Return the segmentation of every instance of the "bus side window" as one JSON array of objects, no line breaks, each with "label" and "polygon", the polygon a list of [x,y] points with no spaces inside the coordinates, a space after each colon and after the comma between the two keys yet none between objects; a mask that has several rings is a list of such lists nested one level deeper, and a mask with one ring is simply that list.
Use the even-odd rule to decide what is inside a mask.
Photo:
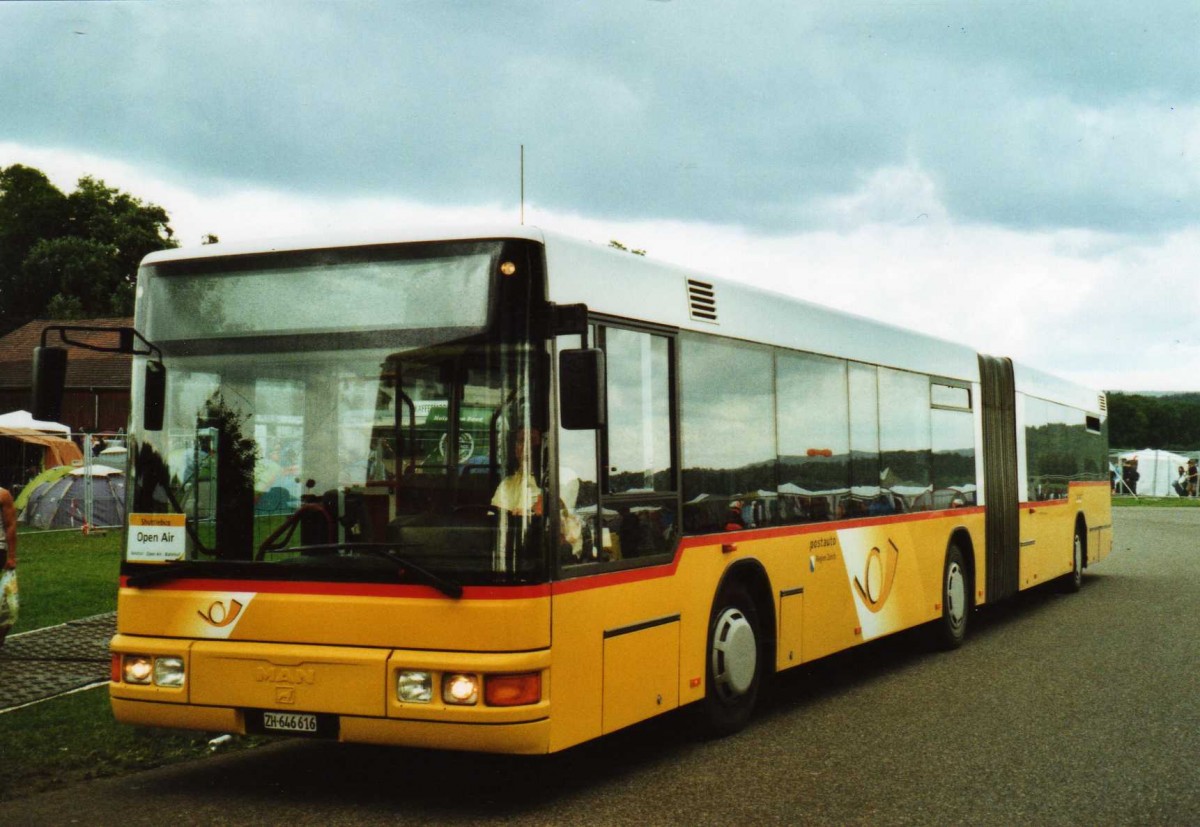
[{"label": "bus side window", "polygon": [[[559,557],[566,564],[597,562],[601,559],[597,501],[598,483],[597,441],[600,433],[594,430],[568,430],[559,428],[558,451],[559,456],[560,528]],[[557,337],[558,351],[578,347],[578,337],[573,335]]]},{"label": "bus side window", "polygon": [[[599,328],[596,340],[606,354],[607,426],[597,431],[559,431],[560,545],[563,563],[614,563],[671,552],[679,529],[671,432],[672,341],[664,336],[612,327]],[[574,337],[560,337],[559,348],[574,346]]]}]

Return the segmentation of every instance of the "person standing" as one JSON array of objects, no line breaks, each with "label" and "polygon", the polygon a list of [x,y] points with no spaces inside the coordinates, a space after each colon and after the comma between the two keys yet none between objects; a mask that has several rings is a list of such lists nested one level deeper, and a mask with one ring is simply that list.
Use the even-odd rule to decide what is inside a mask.
[{"label": "person standing", "polygon": [[17,519],[13,498],[7,489],[0,487],[0,517],[3,521],[3,532],[0,532],[0,543],[4,544],[0,551],[0,645],[15,624],[18,616],[19,602],[16,573]]},{"label": "person standing", "polygon": [[1136,457],[1131,457],[1125,461],[1122,472],[1122,476],[1124,484],[1128,492],[1133,496],[1137,496],[1137,483],[1140,476],[1138,469],[1138,461]]},{"label": "person standing", "polygon": [[1187,486],[1188,496],[1195,497],[1200,493],[1200,472],[1198,472],[1197,459],[1193,458],[1188,460],[1187,472]]}]

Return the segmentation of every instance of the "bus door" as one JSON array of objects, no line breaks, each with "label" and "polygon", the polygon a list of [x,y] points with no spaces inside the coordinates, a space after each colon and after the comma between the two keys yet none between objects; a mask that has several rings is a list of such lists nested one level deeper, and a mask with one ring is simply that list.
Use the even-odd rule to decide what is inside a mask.
[{"label": "bus door", "polygon": [[[558,449],[560,508],[559,578],[564,581],[554,607],[554,645],[569,650],[578,675],[556,671],[554,694],[557,703],[565,693],[578,700],[578,708],[593,710],[583,719],[562,724],[576,730],[574,737],[613,731],[679,705],[679,607],[667,580],[636,577],[636,568],[670,562],[680,530],[678,467],[675,434],[675,342],[673,334],[601,324],[592,328],[592,338],[605,354],[607,389],[607,425],[595,431],[559,430]],[[577,346],[575,337],[560,337],[559,349]],[[628,575],[617,580],[599,575],[621,571]]]}]

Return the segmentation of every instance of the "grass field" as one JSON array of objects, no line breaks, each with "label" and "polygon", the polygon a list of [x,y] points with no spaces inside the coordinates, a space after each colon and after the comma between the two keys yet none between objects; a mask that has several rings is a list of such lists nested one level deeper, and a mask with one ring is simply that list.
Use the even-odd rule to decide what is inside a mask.
[{"label": "grass field", "polygon": [[42,531],[23,529],[18,534],[18,579],[20,591],[20,611],[14,634],[115,610],[121,537],[119,531],[86,535],[73,531]]},{"label": "grass field", "polygon": [[1170,508],[1191,508],[1200,507],[1200,498],[1160,497],[1148,497],[1114,496],[1112,500],[1113,507],[1147,507]]},{"label": "grass field", "polygon": [[[209,755],[208,741],[218,733],[189,732],[140,729],[117,724],[112,718],[106,688],[102,687],[59,698],[0,715],[0,741],[4,772],[0,774],[0,800],[24,796],[93,778],[112,776]],[[21,605],[16,632],[28,631],[115,610],[121,538],[119,530],[85,536],[78,532],[46,532],[22,529],[18,538],[18,571]],[[237,739],[230,749],[258,745],[264,739]]]},{"label": "grass field", "polygon": [[[107,691],[103,686],[0,715],[0,742],[3,746],[4,773],[0,773],[0,801],[30,795],[89,779],[113,776],[204,757],[211,752],[208,742],[216,733],[141,729],[117,724],[111,716]],[[222,749],[243,749],[264,743],[263,738],[238,738]]]}]

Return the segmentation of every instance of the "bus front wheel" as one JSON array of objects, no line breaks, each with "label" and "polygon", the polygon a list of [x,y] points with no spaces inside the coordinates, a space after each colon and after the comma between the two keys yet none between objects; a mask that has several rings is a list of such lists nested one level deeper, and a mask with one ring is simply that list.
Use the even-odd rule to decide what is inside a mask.
[{"label": "bus front wheel", "polygon": [[706,655],[706,696],[700,705],[703,723],[708,734],[718,737],[734,733],[744,727],[754,708],[762,681],[763,667],[761,625],[755,604],[743,585],[735,583],[723,586],[714,605],[709,627]]}]

